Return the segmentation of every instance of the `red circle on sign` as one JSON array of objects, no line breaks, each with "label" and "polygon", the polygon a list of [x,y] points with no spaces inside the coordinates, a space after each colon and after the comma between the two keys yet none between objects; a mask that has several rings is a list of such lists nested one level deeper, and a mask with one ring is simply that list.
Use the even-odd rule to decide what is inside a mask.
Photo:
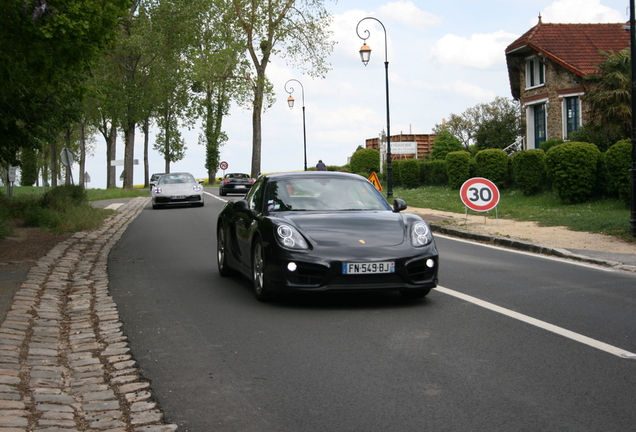
[{"label": "red circle on sign", "polygon": [[480,178],[478,177],[467,180],[460,188],[460,197],[465,206],[472,210],[482,212],[491,210],[498,205],[500,195],[497,186],[491,181],[485,178]]},{"label": "red circle on sign", "polygon": [[222,170],[226,170],[228,167],[228,163],[224,161],[220,163],[220,167]]}]

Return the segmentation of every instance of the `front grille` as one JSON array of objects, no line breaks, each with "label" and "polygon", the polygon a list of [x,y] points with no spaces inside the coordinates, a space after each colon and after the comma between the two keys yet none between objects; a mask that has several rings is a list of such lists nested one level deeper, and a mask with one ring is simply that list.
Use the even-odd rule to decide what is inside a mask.
[{"label": "front grille", "polygon": [[332,284],[337,285],[360,285],[362,286],[367,285],[371,286],[379,284],[395,284],[404,283],[398,273],[388,273],[386,274],[376,274],[354,275],[341,275],[337,276],[332,279]]},{"label": "front grille", "polygon": [[324,278],[327,270],[325,266],[303,263],[297,263],[297,269],[293,272],[286,270],[286,276],[289,283],[296,285],[302,285],[315,286],[319,285]]},{"label": "front grille", "polygon": [[199,195],[190,195],[192,196],[187,196],[183,199],[172,199],[168,197],[156,197],[154,201],[158,204],[173,203],[180,203],[197,202],[201,201],[201,196]]},{"label": "front grille", "polygon": [[426,281],[431,279],[434,273],[434,269],[430,268],[426,265],[426,259],[420,260],[409,263],[406,268],[409,278],[415,282],[421,282]]}]

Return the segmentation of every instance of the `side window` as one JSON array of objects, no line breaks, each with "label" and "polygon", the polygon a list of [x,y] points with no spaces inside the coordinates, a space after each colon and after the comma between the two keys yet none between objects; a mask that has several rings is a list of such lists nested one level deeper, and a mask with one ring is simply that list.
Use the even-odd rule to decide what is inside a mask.
[{"label": "side window", "polygon": [[264,186],[262,181],[257,181],[251,188],[246,197],[246,200],[250,209],[251,209],[258,213],[262,212],[262,195],[261,191]]},{"label": "side window", "polygon": [[537,56],[533,56],[526,60],[526,88],[531,88],[544,85],[545,83],[545,66],[543,62]]}]

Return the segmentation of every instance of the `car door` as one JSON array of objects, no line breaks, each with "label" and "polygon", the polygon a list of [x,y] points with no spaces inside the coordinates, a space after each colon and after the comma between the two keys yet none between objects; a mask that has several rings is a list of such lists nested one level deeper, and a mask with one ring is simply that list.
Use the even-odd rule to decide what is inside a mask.
[{"label": "car door", "polygon": [[251,268],[251,248],[253,235],[258,229],[258,224],[262,217],[262,196],[264,188],[264,181],[257,181],[245,197],[248,207],[251,211],[251,214],[244,212],[236,213],[236,241],[239,252],[242,265]]}]

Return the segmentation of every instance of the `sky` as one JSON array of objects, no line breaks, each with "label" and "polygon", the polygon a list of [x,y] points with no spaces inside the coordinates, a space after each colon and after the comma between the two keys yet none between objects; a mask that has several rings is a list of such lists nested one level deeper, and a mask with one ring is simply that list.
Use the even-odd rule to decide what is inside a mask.
[{"label": "sky", "polygon": [[[324,79],[313,79],[277,58],[268,65],[266,72],[276,93],[276,103],[262,115],[262,147],[261,172],[291,171],[304,169],[302,105],[304,91],[307,166],[314,167],[320,158],[328,165],[345,165],[357,147],[386,130],[385,33],[375,20],[366,20],[360,24],[360,30],[370,30],[367,44],[372,48],[371,60],[365,68],[358,53],[363,42],[356,34],[356,24],[365,17],[373,17],[381,21],[386,30],[389,71],[389,105],[391,134],[431,134],[434,126],[452,113],[457,115],[478,104],[491,102],[497,97],[511,97],[504,50],[511,43],[536,24],[540,14],[544,23],[578,23],[625,22],[629,20],[629,0],[449,0],[433,2],[419,0],[375,1],[342,0],[337,3],[326,0],[326,6],[333,16],[331,30],[337,43],[328,61],[332,67]],[[252,128],[251,111],[235,105],[222,125],[230,140],[221,148],[221,160],[228,164],[227,172],[251,172]],[[198,178],[207,178],[204,147],[198,144],[199,128],[182,130],[187,146],[185,159],[171,164],[171,172],[188,171]],[[86,168],[91,180],[87,188],[106,188],[106,147],[102,137],[95,136],[93,154],[87,160]],[[134,185],[144,185],[143,135],[137,134],[134,157],[140,161],[134,172]],[[164,171],[164,161],[159,153],[150,149],[149,163],[151,173]],[[290,79],[299,80],[302,87],[293,81],[295,105],[293,109],[288,108],[285,84]],[[117,159],[123,159],[124,145],[120,136],[117,146]],[[151,148],[157,133],[155,129],[150,138]],[[117,167],[117,177],[121,174],[122,167]],[[78,179],[77,164],[73,176]],[[217,177],[224,173],[219,169]]]}]

